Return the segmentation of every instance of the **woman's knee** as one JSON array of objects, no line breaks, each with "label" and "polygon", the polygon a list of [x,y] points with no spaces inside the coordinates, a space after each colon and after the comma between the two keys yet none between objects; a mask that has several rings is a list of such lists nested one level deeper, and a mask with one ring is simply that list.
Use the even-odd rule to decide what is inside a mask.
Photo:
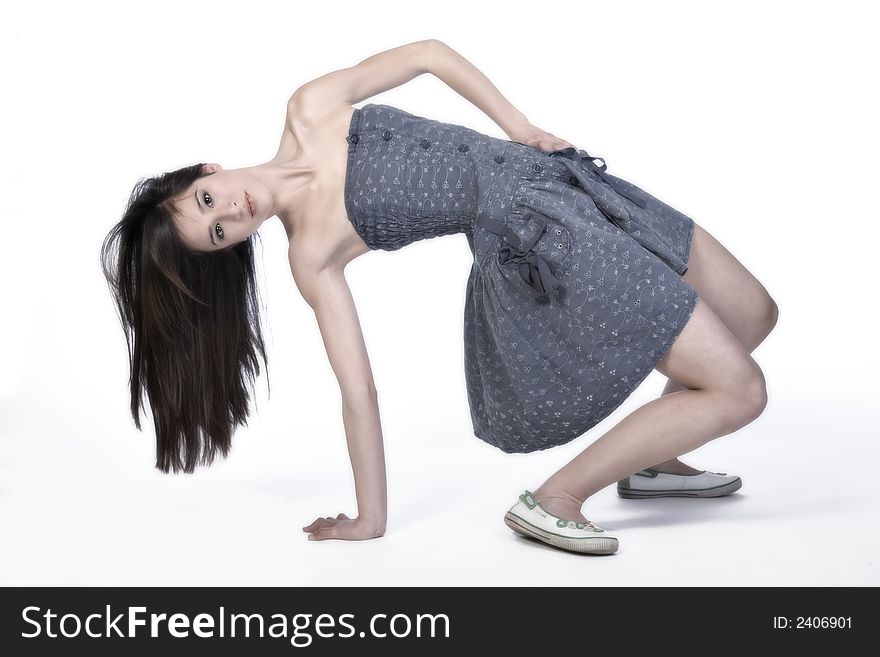
[{"label": "woman's knee", "polygon": [[718,401],[718,412],[724,415],[728,424],[733,428],[747,423],[761,414],[767,403],[767,392],[763,372],[738,339],[702,298],[699,298],[691,316],[680,335],[657,365],[660,372],[688,388],[709,391]]},{"label": "woman's knee", "polygon": [[768,395],[766,381],[764,374],[760,367],[756,364],[754,367],[754,374],[748,385],[745,394],[745,404],[748,411],[747,415],[753,420],[762,414],[768,403]]},{"label": "woman's knee", "polygon": [[778,306],[774,299],[768,294],[767,294],[762,305],[762,311],[760,315],[765,335],[770,333],[774,328],[778,322],[779,311]]},{"label": "woman's knee", "polygon": [[[750,350],[754,348],[768,336],[778,322],[778,306],[775,301],[763,287],[758,283],[756,287],[743,292],[743,310],[737,311],[733,308],[726,309],[730,328],[734,331],[738,338]],[[734,316],[730,316],[731,312],[738,313]],[[742,317],[743,321],[738,320]]]},{"label": "woman's knee", "polygon": [[761,367],[748,355],[736,368],[735,372],[731,379],[731,385],[727,392],[728,396],[733,400],[739,419],[745,423],[749,423],[762,414],[768,403],[768,396],[765,376]]}]

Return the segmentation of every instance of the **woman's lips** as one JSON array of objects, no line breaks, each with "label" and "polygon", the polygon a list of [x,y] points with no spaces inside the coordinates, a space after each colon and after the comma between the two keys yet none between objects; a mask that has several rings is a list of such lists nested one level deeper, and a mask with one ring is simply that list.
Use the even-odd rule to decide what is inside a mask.
[{"label": "woman's lips", "polygon": [[246,193],[246,198],[249,210],[252,217],[252,219],[255,215],[255,207],[253,199],[251,198],[247,192]]}]

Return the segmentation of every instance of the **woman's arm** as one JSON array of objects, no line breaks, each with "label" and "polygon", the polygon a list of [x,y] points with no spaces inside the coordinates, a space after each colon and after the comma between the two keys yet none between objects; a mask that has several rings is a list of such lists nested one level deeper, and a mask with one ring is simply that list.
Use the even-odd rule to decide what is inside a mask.
[{"label": "woman's arm", "polygon": [[509,136],[517,133],[521,126],[530,124],[526,116],[510,103],[487,77],[465,58],[441,41],[433,40],[427,61],[427,72],[434,75],[489,116]]},{"label": "woman's arm", "polygon": [[384,534],[387,520],[387,491],[383,441],[376,389],[374,385],[369,359],[354,302],[342,270],[335,267],[318,268],[310,265],[305,254],[291,253],[290,262],[296,284],[306,302],[313,308],[329,360],[340,386],[343,418],[349,455],[354,476],[358,511],[358,517],[353,520],[342,514],[331,520],[321,517],[302,529],[310,534],[310,539],[338,538],[351,540],[374,538]]},{"label": "woman's arm", "polygon": [[288,105],[322,107],[343,102],[351,105],[388,90],[397,87],[426,72],[433,74],[486,113],[509,135],[515,132],[528,121],[479,70],[455,51],[439,40],[429,39],[408,44],[373,55],[351,67],[330,72],[299,87],[290,98]]},{"label": "woman's arm", "polygon": [[441,41],[432,40],[426,63],[427,71],[437,77],[488,115],[511,139],[542,150],[551,151],[574,146],[570,143],[531,124],[524,114],[511,104],[485,75],[461,55]]},{"label": "woman's arm", "polygon": [[424,73],[433,74],[479,108],[497,123],[511,139],[547,151],[571,147],[570,143],[536,127],[500,93],[490,80],[468,61],[444,43],[435,39],[427,39],[377,53],[351,67],[331,72],[304,84],[293,93],[288,101],[288,115],[296,113],[311,115],[318,121],[327,108],[344,103],[349,106],[383,92],[399,86]]},{"label": "woman's arm", "polygon": [[375,54],[350,67],[330,72],[300,86],[289,99],[288,105],[310,105],[320,107],[342,103],[352,105],[391,89],[400,86],[426,72],[427,61],[435,45],[435,40],[424,40],[407,44]]}]

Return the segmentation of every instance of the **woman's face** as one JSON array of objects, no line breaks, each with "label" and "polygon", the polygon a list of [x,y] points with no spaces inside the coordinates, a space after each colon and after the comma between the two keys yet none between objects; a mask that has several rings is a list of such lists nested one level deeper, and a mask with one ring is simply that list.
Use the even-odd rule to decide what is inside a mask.
[{"label": "woman's face", "polygon": [[224,171],[219,164],[205,164],[203,170],[209,174],[195,181],[185,193],[177,199],[178,214],[174,218],[178,231],[186,245],[193,250],[202,251],[225,250],[245,240],[254,233],[267,217],[265,208],[271,206],[269,190],[255,177],[243,170]]}]

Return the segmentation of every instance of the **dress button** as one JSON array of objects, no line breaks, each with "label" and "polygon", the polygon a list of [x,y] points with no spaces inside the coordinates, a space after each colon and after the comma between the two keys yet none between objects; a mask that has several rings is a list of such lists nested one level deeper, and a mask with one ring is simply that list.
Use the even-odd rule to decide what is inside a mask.
[{"label": "dress button", "polygon": [[383,139],[388,140],[392,139],[392,132],[389,130],[385,130],[383,133]]},{"label": "dress button", "polygon": [[351,134],[349,139],[352,144],[357,144],[359,140],[359,136],[356,132]]},{"label": "dress button", "polygon": [[501,155],[496,155],[494,159],[495,162],[500,164],[504,162],[504,157]]},{"label": "dress button", "polygon": [[430,148],[431,144],[431,142],[427,139],[422,139],[420,144],[422,148],[426,149]]},{"label": "dress button", "polygon": [[468,152],[469,148],[469,146],[465,144],[461,144],[460,146],[459,144],[458,150],[463,153]]},{"label": "dress button", "polygon": [[539,163],[535,163],[532,168],[534,172],[538,173],[542,171],[543,170],[543,166]]}]

